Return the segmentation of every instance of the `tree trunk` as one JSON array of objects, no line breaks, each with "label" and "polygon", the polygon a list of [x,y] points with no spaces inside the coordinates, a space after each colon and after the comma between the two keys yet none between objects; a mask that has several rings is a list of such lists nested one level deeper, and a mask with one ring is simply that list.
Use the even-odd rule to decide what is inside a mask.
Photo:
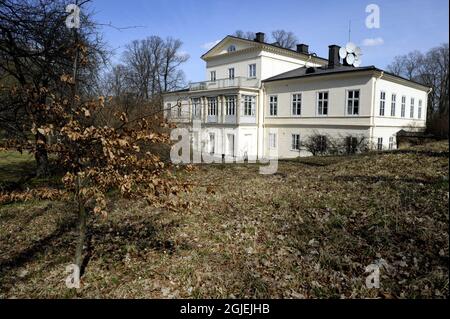
[{"label": "tree trunk", "polygon": [[87,221],[86,211],[83,203],[82,203],[79,198],[78,203],[79,207],[78,212],[78,240],[76,248],[75,257],[75,264],[79,267],[80,271],[83,263],[83,256],[85,243],[86,241],[87,225],[86,221]]},{"label": "tree trunk", "polygon": [[47,142],[46,137],[42,134],[38,132],[35,137],[36,139],[36,149],[35,153],[36,167],[36,176],[39,177],[45,177],[49,175],[49,168],[48,155],[46,147]]}]

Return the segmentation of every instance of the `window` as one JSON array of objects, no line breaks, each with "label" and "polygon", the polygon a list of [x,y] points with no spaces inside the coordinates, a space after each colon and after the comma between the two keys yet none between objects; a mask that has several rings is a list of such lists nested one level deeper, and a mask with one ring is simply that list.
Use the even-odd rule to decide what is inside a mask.
[{"label": "window", "polygon": [[418,109],[418,118],[421,119],[422,117],[422,104],[423,104],[422,100],[419,100]]},{"label": "window", "polygon": [[396,94],[392,94],[391,101],[391,116],[394,117],[395,117],[396,111]]},{"label": "window", "polygon": [[356,137],[349,136],[347,137],[346,138],[346,148],[347,154],[355,154],[357,150],[358,146],[358,138]]},{"label": "window", "polygon": [[381,92],[380,97],[380,107],[379,114],[380,116],[384,116],[385,114],[386,95],[386,93],[385,92]]},{"label": "window", "polygon": [[229,70],[228,68],[229,78],[230,79],[234,79],[235,77],[235,70],[234,68],[230,68]]},{"label": "window", "polygon": [[227,96],[226,99],[226,115],[230,115],[234,116],[236,113],[236,96]]},{"label": "window", "polygon": [[217,98],[213,97],[214,98],[208,98],[208,115],[211,116],[216,116],[217,114]]},{"label": "window", "polygon": [[401,109],[401,116],[403,119],[406,115],[405,116],[406,112],[406,96],[402,96]]},{"label": "window", "polygon": [[277,139],[277,135],[274,133],[269,133],[269,149],[276,149],[277,145],[276,146]]},{"label": "window", "polygon": [[216,71],[211,71],[210,74],[210,80],[211,82],[215,82],[216,80]]},{"label": "window", "polygon": [[292,97],[292,115],[296,116],[300,116],[301,114],[302,94],[293,94]]},{"label": "window", "polygon": [[256,64],[250,64],[249,67],[249,78],[256,78]]},{"label": "window", "polygon": [[214,154],[215,152],[215,135],[214,133],[210,133],[209,136],[209,152],[210,154]]},{"label": "window", "polygon": [[414,118],[414,106],[415,102],[414,98],[411,98],[410,111],[410,118]]},{"label": "window", "polygon": [[200,117],[201,115],[201,111],[200,98],[195,98],[193,99],[192,100],[192,108],[193,116],[196,117]]},{"label": "window", "polygon": [[227,50],[227,52],[235,52],[236,50],[236,49],[235,45],[230,45]]},{"label": "window", "polygon": [[327,137],[325,136],[320,135],[318,136],[317,137],[317,151],[320,153],[325,153],[327,150]]},{"label": "window", "polygon": [[270,96],[269,99],[269,112],[270,116],[277,116],[277,110],[278,100],[278,96]]},{"label": "window", "polygon": [[382,151],[383,149],[383,138],[378,138],[378,140],[377,147],[378,151]]},{"label": "window", "polygon": [[244,116],[255,116],[255,96],[242,95],[243,100],[244,112]]},{"label": "window", "polygon": [[178,104],[177,109],[177,115],[180,119],[182,116],[182,108],[181,104]]},{"label": "window", "polygon": [[394,137],[390,137],[389,140],[389,150],[393,150],[394,148]]},{"label": "window", "polygon": [[292,134],[292,147],[291,145],[292,150],[298,150],[299,152],[300,148],[300,135],[298,134]]},{"label": "window", "polygon": [[358,115],[359,113],[359,105],[360,91],[358,90],[351,90],[353,91],[348,91],[347,96],[347,114],[350,115]]},{"label": "window", "polygon": [[318,95],[318,114],[321,115],[328,115],[328,92],[319,92]]}]

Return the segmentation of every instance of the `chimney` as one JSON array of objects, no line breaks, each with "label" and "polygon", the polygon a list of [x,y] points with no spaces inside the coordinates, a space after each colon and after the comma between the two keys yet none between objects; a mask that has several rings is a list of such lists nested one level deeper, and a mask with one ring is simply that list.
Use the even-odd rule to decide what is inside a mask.
[{"label": "chimney", "polygon": [[330,44],[329,49],[328,68],[332,69],[341,65],[340,61],[339,52],[340,47],[336,45],[331,45]]},{"label": "chimney", "polygon": [[261,32],[258,32],[257,34],[256,32],[256,36],[255,41],[257,42],[264,43],[265,41],[265,34]]},{"label": "chimney", "polygon": [[297,51],[298,53],[309,54],[309,46],[305,44],[297,44]]}]

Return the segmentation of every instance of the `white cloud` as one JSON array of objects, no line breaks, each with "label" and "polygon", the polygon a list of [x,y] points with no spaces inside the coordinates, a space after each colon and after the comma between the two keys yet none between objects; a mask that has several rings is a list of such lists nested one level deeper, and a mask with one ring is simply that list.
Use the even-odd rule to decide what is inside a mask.
[{"label": "white cloud", "polygon": [[379,37],[377,38],[367,38],[363,40],[362,45],[365,46],[379,46],[384,44],[384,42],[383,38]]},{"label": "white cloud", "polygon": [[215,41],[206,43],[201,46],[204,49],[209,50],[219,43],[222,40],[217,40]]}]

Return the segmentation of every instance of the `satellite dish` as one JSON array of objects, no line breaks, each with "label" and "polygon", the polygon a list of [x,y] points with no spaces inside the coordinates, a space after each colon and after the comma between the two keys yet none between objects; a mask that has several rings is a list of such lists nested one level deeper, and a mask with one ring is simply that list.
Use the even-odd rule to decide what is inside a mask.
[{"label": "satellite dish", "polygon": [[348,53],[354,53],[356,48],[356,45],[354,43],[350,42],[348,44],[347,42],[346,49]]},{"label": "satellite dish", "polygon": [[356,46],[354,43],[350,42],[344,47],[346,48],[341,48],[339,51],[339,56],[343,59],[345,60],[346,64],[350,66],[359,67],[362,63],[360,58],[362,54],[361,48]]},{"label": "satellite dish", "polygon": [[346,48],[340,48],[339,51],[339,55],[341,59],[345,59],[347,55],[347,51]]},{"label": "satellite dish", "polygon": [[347,55],[346,60],[349,65],[353,65],[355,61],[355,57],[354,55],[350,53],[350,54]]}]

